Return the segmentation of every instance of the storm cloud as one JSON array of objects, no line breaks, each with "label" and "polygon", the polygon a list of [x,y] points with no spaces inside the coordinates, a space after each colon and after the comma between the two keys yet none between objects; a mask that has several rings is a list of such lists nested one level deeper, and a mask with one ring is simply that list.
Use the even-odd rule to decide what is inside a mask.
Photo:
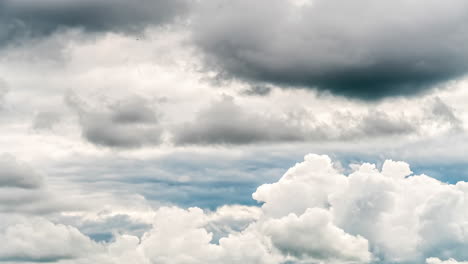
[{"label": "storm cloud", "polygon": [[326,0],[304,1],[301,5],[296,1],[242,0],[236,1],[211,0],[204,1],[194,19],[194,39],[198,46],[206,54],[205,59],[210,67],[217,70],[223,76],[238,78],[255,83],[271,83],[288,87],[305,87],[350,97],[371,100],[389,96],[410,95],[426,91],[449,80],[462,76],[468,69],[468,53],[464,44],[468,41],[467,15],[468,2],[457,0],[444,1],[376,1],[364,0],[350,1]]},{"label": "storm cloud", "polygon": [[43,1],[25,0],[8,0],[0,2],[0,43],[23,37],[38,37],[49,34],[57,30],[72,27],[77,27],[91,32],[108,31],[128,32],[133,31],[140,31],[148,25],[155,25],[171,21],[172,19],[186,11],[188,7],[188,2],[184,0],[139,0],[135,1],[115,0],[86,0],[82,1],[66,0],[47,0]]}]

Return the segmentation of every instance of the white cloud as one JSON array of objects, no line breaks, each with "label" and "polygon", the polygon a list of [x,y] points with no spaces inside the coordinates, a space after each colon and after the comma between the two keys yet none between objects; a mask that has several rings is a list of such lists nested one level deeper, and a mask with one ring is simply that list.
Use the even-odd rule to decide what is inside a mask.
[{"label": "white cloud", "polygon": [[8,226],[5,230],[0,231],[0,240],[5,242],[0,249],[0,261],[21,262],[29,261],[32,262],[52,262],[63,259],[75,258],[81,256],[85,256],[88,254],[94,254],[100,250],[100,246],[87,237],[82,234],[75,228],[59,224],[55,224],[40,218],[25,220],[12,226]]},{"label": "white cloud", "polygon": [[[53,224],[43,219],[24,219],[16,222],[12,220],[3,225],[1,233],[10,246],[0,252],[4,259],[34,261],[55,259],[62,263],[124,263],[129,260],[139,264],[234,263],[262,263],[267,264],[300,263],[422,263],[427,259],[427,264],[440,264],[457,263],[450,259],[467,260],[468,237],[464,231],[468,228],[468,183],[446,184],[424,175],[413,175],[406,162],[387,160],[380,171],[374,164],[364,163],[348,175],[339,172],[329,157],[309,154],[302,163],[295,164],[278,182],[261,186],[252,196],[263,203],[262,207],[224,206],[212,212],[196,208],[162,207],[156,210],[146,209],[135,215],[124,205],[120,211],[112,212],[113,208],[94,214],[83,214],[80,219],[94,219],[99,222],[112,216],[127,215],[134,220],[139,219],[148,224],[148,228],[142,234],[134,233],[128,222],[122,223],[128,227],[113,229],[114,240],[104,243],[94,242],[73,227],[60,224]],[[60,241],[64,244],[59,251],[54,250]],[[34,227],[43,230],[33,232]],[[59,221],[67,218],[55,217]],[[83,227],[75,222],[68,223]]]},{"label": "white cloud", "polygon": [[368,263],[371,259],[371,255],[368,251],[368,241],[364,238],[360,236],[356,237],[348,234],[333,224],[331,215],[327,210],[319,208],[309,208],[306,212],[299,216],[293,213],[279,219],[268,220],[261,226],[266,235],[271,237],[272,242],[285,256],[291,256],[294,260],[298,260],[305,263],[323,262],[328,263]]}]

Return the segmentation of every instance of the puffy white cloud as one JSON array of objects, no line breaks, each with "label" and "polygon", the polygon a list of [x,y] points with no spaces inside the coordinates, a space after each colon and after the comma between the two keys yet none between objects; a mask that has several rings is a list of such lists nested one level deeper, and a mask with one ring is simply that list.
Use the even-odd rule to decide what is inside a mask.
[{"label": "puffy white cloud", "polygon": [[23,262],[29,261],[34,262],[52,262],[64,259],[75,258],[89,254],[93,254],[101,250],[99,245],[95,243],[86,236],[82,234],[75,228],[68,226],[53,223],[41,218],[24,220],[19,223],[9,226],[4,230],[0,231],[0,240],[4,242],[0,249],[0,261]]},{"label": "puffy white cloud", "polygon": [[305,157],[304,162],[296,164],[294,167],[290,168],[278,182],[270,184],[265,184],[259,187],[252,197],[259,202],[264,202],[262,209],[266,214],[279,217],[294,213],[300,215],[308,208],[316,207],[325,208],[329,206],[328,195],[344,187],[346,183],[346,178],[335,170],[329,157],[310,154]]},{"label": "puffy white cloud", "polygon": [[[213,212],[195,208],[162,207],[146,214],[145,221],[149,225],[142,234],[116,227],[112,241],[99,243],[93,242],[74,227],[51,223],[44,220],[24,220],[18,224],[11,220],[1,229],[3,238],[14,238],[2,252],[3,259],[33,261],[57,260],[61,263],[125,263],[129,261],[140,264],[225,263],[261,263],[270,264],[293,263],[412,263],[445,264],[467,260],[468,237],[465,231],[468,227],[468,183],[446,184],[424,175],[414,175],[406,162],[387,160],[380,171],[374,164],[364,163],[348,175],[343,174],[328,156],[309,154],[302,163],[295,164],[278,182],[261,186],[252,196],[263,203],[262,207],[224,206]],[[53,251],[58,240],[66,244],[58,251]],[[47,233],[52,240],[41,243]],[[36,227],[45,231],[31,232]],[[77,242],[80,246],[67,246]]]},{"label": "puffy white cloud", "polygon": [[[465,212],[468,205],[464,199],[466,195],[466,183],[462,182],[455,185],[444,184],[432,178],[422,175],[409,176],[411,171],[405,162],[385,161],[381,172],[372,164],[363,164],[354,172],[347,176],[337,173],[327,156],[307,155],[303,163],[297,165],[289,171],[276,183],[259,187],[253,198],[266,203],[262,206],[267,214],[273,208],[286,215],[289,207],[293,213],[301,213],[308,208],[322,208],[330,212],[335,225],[351,235],[360,236],[368,240],[371,252],[380,260],[386,262],[408,262],[421,261],[428,257],[438,256],[443,258],[456,257],[464,259],[468,257],[463,250],[467,245],[467,237],[464,232],[468,218]],[[295,171],[297,182],[290,176]],[[308,168],[300,172],[297,168]],[[301,187],[291,188],[294,184]],[[316,186],[306,188],[301,186]]]},{"label": "puffy white cloud", "polygon": [[172,263],[176,264],[189,263],[213,263],[220,255],[220,248],[210,242],[212,238],[212,234],[208,233],[202,226],[205,222],[205,216],[202,210],[198,208],[192,208],[185,210],[174,208],[161,208],[158,212],[154,225],[154,229],[144,235],[142,238],[141,246],[147,257],[152,263],[160,263],[167,264]]},{"label": "puffy white cloud", "polygon": [[355,237],[346,233],[332,223],[332,216],[327,210],[319,208],[311,208],[298,217],[295,213],[279,219],[272,219],[263,224],[262,227],[266,235],[271,237],[272,242],[284,255],[293,257],[294,260],[298,260],[305,263],[323,262],[328,263],[365,263],[370,261],[371,255],[368,250],[368,241],[364,238],[360,236]]}]

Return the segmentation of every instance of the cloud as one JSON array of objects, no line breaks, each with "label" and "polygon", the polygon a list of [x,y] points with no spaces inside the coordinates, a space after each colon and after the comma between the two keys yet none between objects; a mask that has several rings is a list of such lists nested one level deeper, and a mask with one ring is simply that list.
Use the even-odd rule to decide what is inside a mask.
[{"label": "cloud", "polygon": [[122,0],[113,1],[105,0],[100,0],[96,1],[90,0],[79,1],[67,0],[48,0],[39,2],[31,0],[9,0],[0,2],[0,20],[2,24],[0,32],[0,43],[10,41],[17,38],[32,37],[40,37],[64,28],[78,27],[90,32],[105,31],[140,31],[148,25],[155,25],[167,22],[186,12],[188,8],[188,2],[183,0],[141,0],[130,2]]},{"label": "cloud", "polygon": [[69,259],[88,254],[93,254],[99,250],[99,245],[93,242],[87,237],[79,232],[76,228],[59,224],[55,224],[42,218],[35,218],[32,220],[24,220],[20,223],[9,226],[4,230],[0,230],[0,239],[7,242],[0,249],[0,262],[55,262],[64,259]]},{"label": "cloud", "polygon": [[427,260],[426,258],[426,263],[429,264],[463,264],[468,263],[468,262],[459,262],[454,259],[449,259],[444,261],[438,258],[428,258]]},{"label": "cloud", "polygon": [[330,263],[366,263],[370,261],[371,255],[368,251],[368,241],[360,236],[355,237],[348,234],[334,225],[332,222],[332,215],[327,211],[322,209],[315,208],[311,209],[307,209],[305,213],[299,216],[293,213],[283,218],[269,220],[262,227],[266,235],[270,236],[273,244],[286,256],[292,256],[296,259],[309,263],[323,262]]},{"label": "cloud", "polygon": [[302,215],[312,208],[321,208],[329,211],[332,215],[333,223],[350,235],[361,236],[369,241],[369,247],[375,258],[384,263],[394,263],[419,262],[431,257],[467,259],[468,255],[462,249],[467,246],[468,240],[462,230],[467,217],[463,212],[468,205],[464,200],[467,188],[465,182],[460,182],[455,185],[448,185],[423,175],[412,175],[407,163],[402,162],[386,161],[381,172],[372,164],[363,164],[348,176],[338,173],[327,156],[307,155],[304,162],[293,167],[276,183],[261,186],[252,196],[263,203],[262,208],[265,213],[276,218],[285,217],[292,211],[295,215]]},{"label": "cloud", "polygon": [[36,130],[48,130],[52,129],[55,125],[61,121],[61,117],[60,113],[58,113],[50,111],[44,111],[46,112],[41,112],[37,113],[33,121],[32,127]]},{"label": "cloud", "polygon": [[44,180],[42,176],[27,165],[19,161],[14,157],[8,154],[2,154],[0,157],[0,187],[14,187],[28,189],[33,189],[38,188],[42,185]]},{"label": "cloud", "polygon": [[0,214],[5,213],[9,215],[19,214],[36,215],[43,215],[66,210],[74,210],[82,206],[82,203],[72,198],[70,193],[67,194],[67,199],[64,199],[61,193],[57,193],[52,191],[46,179],[45,175],[32,168],[29,164],[19,160],[14,156],[5,153],[0,155]]},{"label": "cloud", "polygon": [[121,148],[132,148],[141,147],[147,145],[156,145],[161,143],[162,129],[159,124],[158,116],[150,102],[141,97],[135,96],[124,99],[118,101],[107,105],[102,108],[92,108],[75,95],[70,93],[65,98],[67,103],[78,115],[83,137],[91,143],[102,146]]},{"label": "cloud", "polygon": [[214,103],[206,109],[200,111],[194,122],[185,124],[174,131],[174,141],[178,144],[221,144],[225,143],[240,144],[244,144],[256,142],[283,141],[295,141],[302,140],[303,136],[299,130],[300,128],[291,124],[286,120],[275,119],[259,115],[253,112],[250,112],[242,108],[235,103],[233,98],[225,96],[219,101]]},{"label": "cloud", "polygon": [[252,86],[242,92],[243,94],[251,96],[265,96],[270,94],[272,89],[271,87],[263,85],[255,85],[257,86]]},{"label": "cloud", "polygon": [[459,119],[455,113],[453,108],[446,104],[443,100],[438,97],[434,97],[434,102],[432,108],[432,113],[435,119],[440,119],[438,120],[444,121],[452,126],[454,130],[459,130],[457,131],[463,130],[463,124],[462,120]]},{"label": "cloud", "polygon": [[[425,175],[414,175],[406,162],[387,160],[379,170],[374,164],[365,163],[353,167],[353,171],[346,175],[338,171],[329,156],[309,154],[305,159],[288,170],[276,183],[261,185],[253,195],[254,199],[262,203],[261,207],[225,206],[211,212],[196,208],[161,207],[147,214],[149,227],[141,234],[134,234],[132,230],[121,229],[111,241],[99,243],[94,242],[75,228],[61,224],[53,224],[46,220],[28,219],[0,224],[0,236],[10,239],[9,247],[0,249],[0,256],[10,262],[54,260],[62,264],[97,263],[148,263],[171,264],[194,263],[258,263],[269,264],[292,263],[413,263],[446,264],[464,263],[468,258],[466,251],[468,239],[464,231],[468,217],[466,213],[468,189],[468,183],[446,184]],[[113,213],[103,212],[106,217],[100,214],[88,218],[107,219]],[[60,241],[62,246],[57,249],[56,244]]]},{"label": "cloud", "polygon": [[365,139],[400,137],[408,137],[416,135],[424,137],[432,133],[434,128],[436,132],[453,131],[462,131],[462,121],[458,119],[453,110],[449,107],[439,98],[429,100],[427,109],[420,113],[407,113],[400,111],[396,113],[389,113],[376,107],[368,107],[366,112],[357,112],[346,110],[329,112],[327,118],[317,118],[318,114],[307,110],[293,112],[271,113],[266,110],[262,112],[255,109],[249,109],[249,106],[242,106],[232,97],[224,96],[221,100],[215,101],[208,107],[198,112],[194,120],[183,125],[175,127],[172,131],[174,142],[179,145],[200,144],[247,144],[271,142],[299,142],[338,141],[353,141]]},{"label": "cloud", "polygon": [[194,41],[205,54],[207,64],[222,75],[242,79],[254,83],[271,83],[287,87],[306,87],[345,96],[367,100],[372,100],[390,96],[404,96],[425,92],[441,83],[461,76],[468,71],[468,55],[462,44],[468,39],[468,31],[463,25],[468,22],[464,11],[467,7],[465,2],[460,0],[452,0],[448,2],[430,1],[377,1],[361,0],[344,3],[337,0],[329,1],[325,0],[307,1],[299,5],[293,1],[242,0],[236,1],[212,0],[203,2],[195,14],[193,27]]},{"label": "cloud", "polygon": [[0,110],[4,108],[5,100],[5,98],[9,91],[9,87],[7,83],[1,78],[0,79]]}]

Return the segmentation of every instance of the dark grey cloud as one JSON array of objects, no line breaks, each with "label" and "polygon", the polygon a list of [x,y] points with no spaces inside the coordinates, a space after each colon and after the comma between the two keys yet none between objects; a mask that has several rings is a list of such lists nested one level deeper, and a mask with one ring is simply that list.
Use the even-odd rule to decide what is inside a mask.
[{"label": "dark grey cloud", "polygon": [[46,35],[63,28],[78,27],[88,31],[96,32],[99,31],[117,31],[122,32],[139,31],[148,25],[165,23],[186,12],[188,5],[188,1],[182,0],[139,0],[135,1],[117,0],[46,0],[42,1],[26,0],[4,0],[0,2],[0,42],[23,37],[34,37]]},{"label": "dark grey cloud", "polygon": [[389,138],[400,136],[421,135],[425,134],[424,127],[432,127],[445,128],[449,131],[459,131],[463,125],[450,108],[441,100],[437,98],[430,103],[422,116],[399,114],[388,114],[384,110],[371,108],[362,113],[338,111],[331,113],[327,121],[319,120],[309,111],[299,111],[295,113],[283,113],[283,115],[271,115],[267,113],[263,113],[239,106],[232,97],[225,97],[221,100],[214,102],[208,107],[199,112],[194,120],[172,130],[174,144],[182,145],[225,144],[246,144],[272,142],[292,142],[349,141],[366,139]]},{"label": "dark grey cloud", "polygon": [[135,96],[106,106],[102,109],[98,109],[87,107],[85,103],[72,94],[67,94],[66,101],[69,106],[78,113],[82,134],[85,139],[94,144],[104,146],[122,148],[132,148],[158,144],[161,142],[161,136],[163,131],[159,123],[158,117],[150,102],[140,97]]},{"label": "dark grey cloud", "polygon": [[38,173],[31,168],[26,164],[24,164],[16,159],[16,158],[8,154],[2,154],[0,157],[0,187],[11,187],[29,189],[35,189],[40,187],[43,183],[43,176]]},{"label": "dark grey cloud", "polygon": [[221,75],[239,78],[252,82],[269,82],[284,86],[305,87],[361,99],[377,99],[389,96],[410,95],[427,91],[436,85],[460,76],[468,72],[468,52],[464,44],[468,39],[468,3],[462,0],[436,1],[409,1],[405,0],[389,1],[359,0],[355,1],[321,0],[312,1],[308,4],[297,6],[290,1],[274,0],[240,0],[236,1],[222,0],[209,0],[203,2],[194,19],[194,39],[198,46],[204,51],[209,67],[217,69]]},{"label": "dark grey cloud", "polygon": [[258,142],[285,141],[299,141],[303,140],[303,135],[298,126],[296,126],[285,119],[284,120],[267,117],[254,112],[250,112],[237,105],[232,97],[224,97],[221,101],[215,102],[209,107],[199,112],[195,121],[186,124],[174,130],[174,139],[175,143],[180,144],[246,144]]},{"label": "dark grey cloud", "polygon": [[343,139],[371,138],[402,135],[408,135],[418,133],[418,127],[420,120],[418,120],[403,116],[392,117],[382,111],[376,110],[372,110],[363,115],[342,114],[340,113],[335,114],[333,118],[335,121],[336,126],[340,132],[336,138]]}]

